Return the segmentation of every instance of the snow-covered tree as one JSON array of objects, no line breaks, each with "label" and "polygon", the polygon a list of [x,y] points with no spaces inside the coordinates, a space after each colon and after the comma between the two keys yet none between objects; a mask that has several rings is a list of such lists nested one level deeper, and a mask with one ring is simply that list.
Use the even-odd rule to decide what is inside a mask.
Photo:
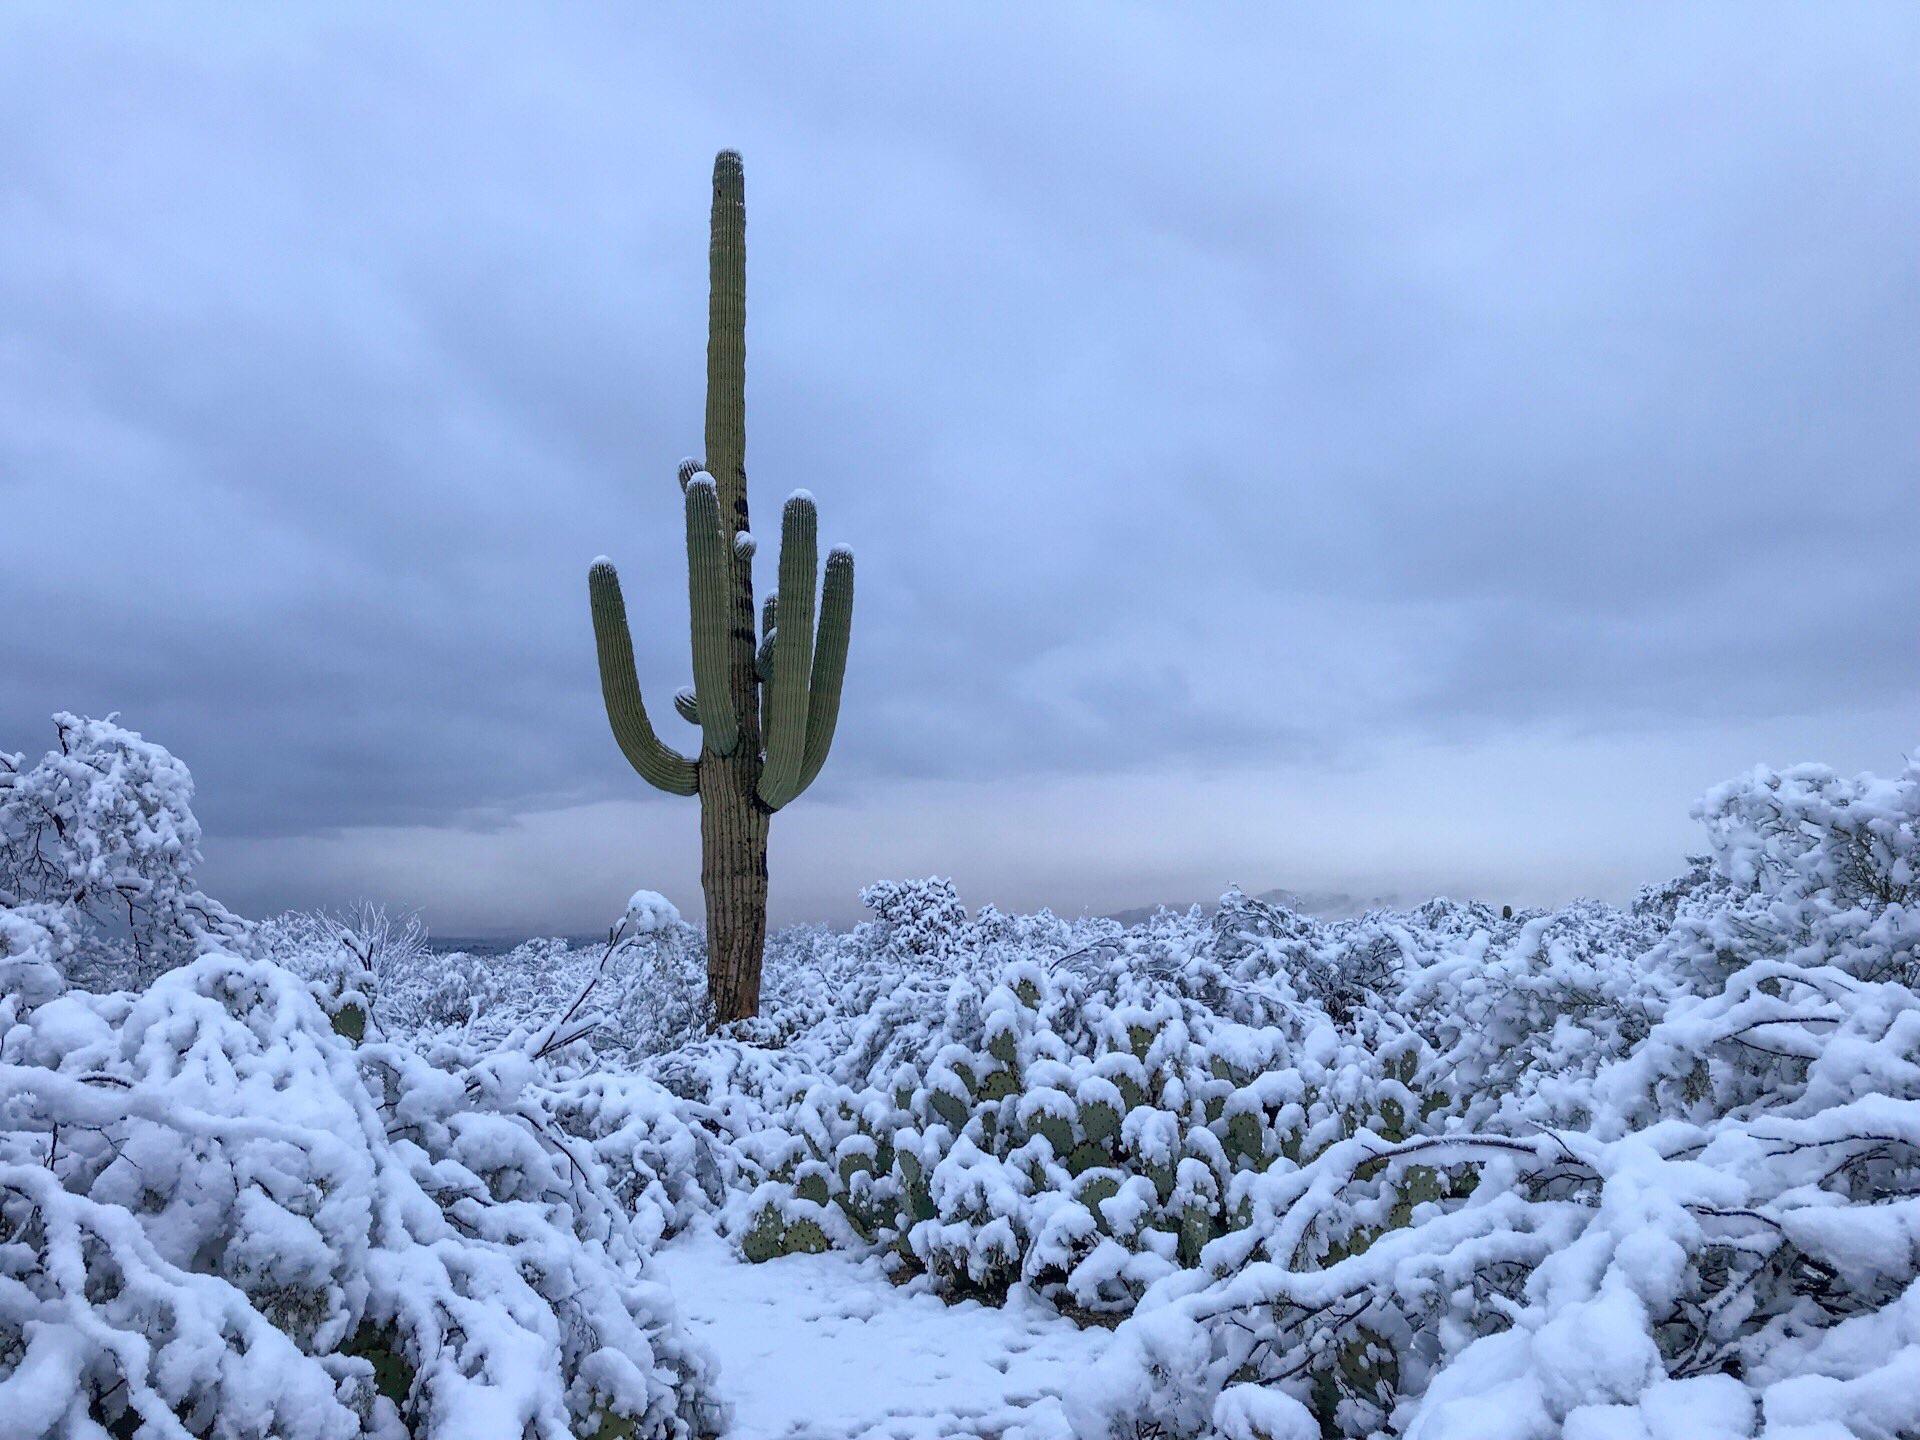
[{"label": "snow-covered tree", "polygon": [[57,959],[76,979],[92,983],[139,983],[190,958],[207,943],[233,941],[245,931],[241,921],[196,888],[192,874],[200,859],[201,829],[190,807],[194,784],[186,767],[162,747],[113,722],[61,714],[54,716],[58,745],[29,768],[22,754],[0,754],[0,908],[44,907],[63,916],[70,933]]}]

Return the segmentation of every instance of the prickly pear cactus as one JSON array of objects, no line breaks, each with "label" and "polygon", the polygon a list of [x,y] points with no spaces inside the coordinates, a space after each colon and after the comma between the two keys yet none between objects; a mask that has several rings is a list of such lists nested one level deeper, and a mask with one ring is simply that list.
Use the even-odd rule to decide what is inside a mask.
[{"label": "prickly pear cactus", "polygon": [[[1359,1131],[1395,1137],[1416,1131],[1427,1107],[1413,1086],[1422,1043],[1409,1031],[1362,1024],[1348,1037],[1233,1024],[1163,994],[1127,1000],[1025,960],[954,983],[936,1048],[859,1088],[810,1084],[787,1116],[784,1149],[735,1221],[734,1235],[750,1260],[830,1246],[878,1253],[897,1279],[924,1275],[938,1294],[996,1302],[1022,1283],[1081,1320],[1109,1325],[1129,1312],[1149,1285],[1179,1268],[1197,1267],[1210,1243],[1254,1232],[1253,1181],[1297,1167]],[[1362,1251],[1442,1192],[1445,1176],[1418,1167],[1367,1181],[1379,1191],[1363,1215],[1337,1211],[1299,1239],[1303,1259],[1323,1265]],[[1371,1383],[1373,1353],[1328,1351],[1325,1373],[1343,1398]]]}]

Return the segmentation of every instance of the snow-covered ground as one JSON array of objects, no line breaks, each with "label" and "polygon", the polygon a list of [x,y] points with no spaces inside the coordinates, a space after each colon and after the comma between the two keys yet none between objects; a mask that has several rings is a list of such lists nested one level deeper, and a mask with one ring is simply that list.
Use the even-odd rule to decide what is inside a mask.
[{"label": "snow-covered ground", "polygon": [[1018,1293],[1002,1307],[944,1303],[922,1284],[894,1285],[874,1261],[839,1253],[790,1255],[751,1265],[704,1221],[691,1227],[655,1255],[657,1272],[670,1282],[681,1315],[720,1361],[720,1396],[734,1406],[733,1440],[953,1440],[974,1436],[1014,1440],[1069,1440],[1059,1397],[1062,1387],[1089,1365],[1110,1337],[1105,1328],[1079,1328],[1039,1301]]}]

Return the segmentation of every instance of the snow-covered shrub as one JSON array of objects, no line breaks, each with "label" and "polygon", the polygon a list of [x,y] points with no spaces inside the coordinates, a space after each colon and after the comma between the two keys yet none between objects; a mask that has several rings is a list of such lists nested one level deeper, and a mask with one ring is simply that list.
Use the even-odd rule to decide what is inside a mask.
[{"label": "snow-covered shrub", "polygon": [[1586,1125],[1592,1119],[1591,1083],[1603,1066],[1622,1057],[1644,1039],[1677,990],[1664,968],[1640,962],[1662,937],[1662,929],[1642,915],[1589,901],[1576,901],[1560,910],[1505,922],[1492,919],[1436,953],[1412,939],[1407,946],[1419,959],[1404,968],[1394,1008],[1424,1033],[1436,1052],[1431,1069],[1451,1117],[1461,1126],[1516,1124]]},{"label": "snow-covered shrub", "polygon": [[[1524,921],[1506,946],[1491,931],[1464,961],[1428,961],[1408,982],[1411,1004],[1476,1021],[1501,1044],[1457,1039],[1442,1055],[1498,1098],[1453,1105],[1441,1131],[1404,1141],[1359,1132],[1292,1170],[1274,1169],[1247,1182],[1252,1223],[1208,1248],[1202,1265],[1154,1285],[1073,1401],[1086,1435],[1205,1434],[1228,1397],[1255,1383],[1307,1403],[1330,1433],[1444,1440],[1498,1433],[1520,1440],[1600,1436],[1883,1437],[1920,1433],[1920,1255],[1911,1218],[1920,1212],[1920,999],[1913,987],[1920,774],[1912,764],[1898,780],[1844,779],[1817,767],[1756,775],[1711,793],[1701,807],[1715,867],[1622,916],[1588,907]],[[1314,1235],[1382,1215],[1405,1214],[1365,1245],[1316,1249]]]},{"label": "snow-covered shrub", "polygon": [[746,1252],[755,1258],[837,1244],[883,1247],[898,1274],[924,1273],[940,1293],[996,1300],[1021,1283],[1077,1315],[1125,1314],[1150,1284],[1196,1262],[1205,1244],[1245,1224],[1244,1177],[1297,1162],[1361,1127],[1403,1135],[1430,1109],[1409,1086],[1424,1053],[1417,1035],[1356,999],[1343,1008],[1344,1029],[1293,992],[1285,969],[1234,920],[1221,927],[1171,916],[1134,934],[1104,922],[1048,936],[1062,946],[1047,964],[1007,957],[1009,924],[998,917],[947,956],[943,996],[923,996],[886,1040],[857,1029],[812,1075],[755,1072],[769,1118],[756,1150],[762,1181],[732,1215]]},{"label": "snow-covered shrub", "polygon": [[364,902],[342,913],[325,911],[287,912],[255,927],[250,953],[279,962],[310,980],[317,998],[339,1032],[357,1041],[365,1036],[371,1023],[378,1034],[374,1000],[402,977],[426,974],[433,964],[425,927],[416,915],[392,916],[382,907]]},{"label": "snow-covered shrub", "polygon": [[967,944],[971,920],[950,879],[931,877],[925,879],[875,882],[860,891],[860,900],[876,915],[871,943],[896,955],[936,962],[949,960]]},{"label": "snow-covered shrub", "polygon": [[332,1016],[367,1006],[367,1033],[422,1044],[453,1040],[464,1045],[497,1046],[520,1043],[591,985],[594,1023],[585,1039],[602,1062],[621,1066],[687,1044],[705,1033],[704,950],[698,935],[662,896],[644,890],[604,943],[580,947],[558,938],[530,940],[499,956],[433,951],[415,920],[393,920],[376,907],[363,906],[342,916],[293,912],[260,924],[253,948],[309,979],[317,996]]},{"label": "snow-covered shrub", "polygon": [[[192,886],[200,834],[185,766],[118,725],[59,716],[60,747],[34,767],[0,756],[0,1373],[0,1432],[25,1436],[416,1437],[688,1437],[715,1433],[726,1416],[711,1394],[711,1363],[680,1327],[645,1258],[662,1236],[717,1193],[714,1165],[698,1166],[702,1138],[676,1117],[672,1098],[640,1078],[598,1082],[580,1073],[594,987],[501,1045],[445,1042],[429,1057],[366,1024],[383,989],[430,968],[418,928],[371,912],[246,926]],[[623,924],[627,944],[671,930],[670,908],[646,907]],[[139,982],[146,988],[94,993],[76,986]]]},{"label": "snow-covered shrub", "polygon": [[160,977],[144,994],[71,992],[37,1005],[0,1005],[0,1403],[19,1434],[96,1433],[86,1422],[158,1435],[572,1437],[617,1418],[613,1434],[692,1436],[714,1428],[705,1358],[677,1326],[668,1295],[646,1278],[643,1253],[596,1157],[560,1137],[533,1063],[510,1055],[445,1069],[398,1045],[352,1045],[336,1034],[302,983],[270,963],[212,953]]},{"label": "snow-covered shrub", "polygon": [[23,1004],[38,1004],[60,993],[65,987],[66,962],[76,943],[69,914],[63,907],[40,904],[0,905],[0,995],[14,996]]},{"label": "snow-covered shrub", "polygon": [[61,713],[53,717],[58,745],[29,768],[23,754],[0,754],[0,911],[38,906],[61,914],[65,938],[52,960],[72,982],[98,986],[139,983],[190,958],[208,943],[233,943],[245,933],[240,921],[193,885],[193,872],[200,858],[201,829],[190,808],[193,786],[188,769],[165,749],[114,723]]},{"label": "snow-covered shrub", "polygon": [[1392,991],[1402,957],[1401,947],[1387,934],[1363,943],[1328,943],[1328,933],[1314,918],[1248,895],[1236,886],[1223,896],[1211,922],[1211,954],[1217,962],[1243,972],[1286,974],[1294,991],[1339,1024],[1370,1007],[1377,1008]]}]

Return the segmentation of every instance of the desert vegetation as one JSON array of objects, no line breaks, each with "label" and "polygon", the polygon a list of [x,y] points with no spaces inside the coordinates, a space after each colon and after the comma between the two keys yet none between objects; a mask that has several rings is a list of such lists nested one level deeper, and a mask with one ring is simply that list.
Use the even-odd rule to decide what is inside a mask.
[{"label": "desert vegetation", "polygon": [[198,891],[190,776],[173,755],[113,722],[57,717],[55,749],[0,762],[0,1391],[14,1433],[258,1436],[690,1436],[725,1432],[713,1359],[681,1321],[654,1258],[689,1226],[713,1227],[747,1264],[813,1251],[866,1256],[906,1289],[998,1306],[1017,1290],[1110,1337],[1098,1364],[1066,1380],[1047,1435],[1393,1436],[1543,1435],[1888,1436],[1912,1433],[1920,1085],[1914,896],[1920,853],[1920,770],[1849,778],[1816,766],[1744,775],[1699,802],[1700,860],[1624,909],[1591,903],[1511,915],[1454,901],[1329,923],[1230,893],[1214,913],[1161,911],[1142,924],[969,910],[943,880],[875,884],[864,925],[778,931],[768,944],[761,1016],[709,1032],[703,937],[658,896],[641,891],[601,945],[533,942],[498,958],[437,954],[379,913],[241,920]]}]

